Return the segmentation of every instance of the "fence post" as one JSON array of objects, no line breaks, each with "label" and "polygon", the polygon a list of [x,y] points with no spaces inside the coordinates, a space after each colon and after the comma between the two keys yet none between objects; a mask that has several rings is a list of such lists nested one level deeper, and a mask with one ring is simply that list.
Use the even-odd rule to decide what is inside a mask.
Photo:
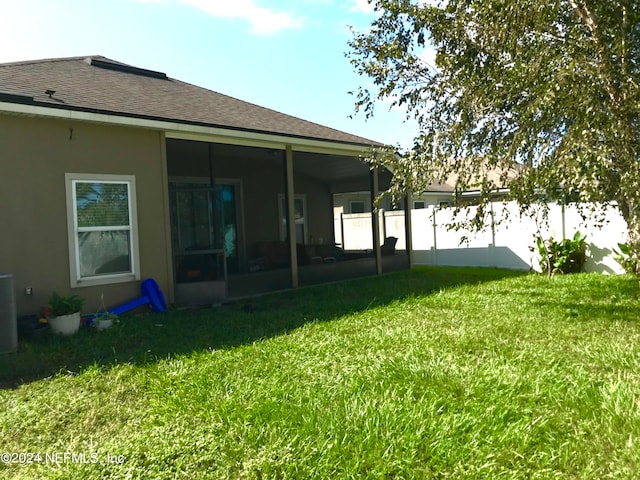
[{"label": "fence post", "polygon": [[494,210],[493,206],[494,202],[490,202],[490,207],[491,229],[491,244],[488,251],[489,255],[489,266],[493,267],[497,267],[496,248],[495,218]]},{"label": "fence post", "polygon": [[438,265],[437,244],[437,233],[436,210],[437,206],[434,206],[432,210],[432,220],[433,236],[432,259],[433,265]]},{"label": "fence post", "polygon": [[372,220],[373,248],[374,254],[376,261],[376,273],[380,276],[382,273],[382,261],[380,237],[380,230],[379,213],[376,208],[375,201],[378,195],[379,190],[378,167],[373,167],[370,171],[371,204],[372,206],[371,216]]},{"label": "fence post", "polygon": [[412,221],[411,194],[407,194],[405,198],[405,202],[404,219],[406,251],[408,258],[409,268],[413,268],[414,264],[413,248],[412,227]]}]

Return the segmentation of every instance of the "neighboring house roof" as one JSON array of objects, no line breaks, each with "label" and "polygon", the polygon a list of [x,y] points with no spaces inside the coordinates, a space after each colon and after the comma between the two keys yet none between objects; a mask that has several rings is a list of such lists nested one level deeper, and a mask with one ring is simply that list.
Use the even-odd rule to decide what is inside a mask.
[{"label": "neighboring house roof", "polygon": [[430,192],[439,193],[453,193],[455,188],[451,185],[447,183],[432,182],[426,191],[427,192],[432,193]]},{"label": "neighboring house roof", "polygon": [[171,78],[162,73],[134,67],[100,56],[90,56],[30,61],[0,64],[0,102],[23,103],[45,107],[96,113],[115,114],[128,117],[175,122],[194,125],[343,143],[366,146],[382,145],[377,142],[249,103],[203,88]]},{"label": "neighboring house roof", "polygon": [[[483,180],[485,178],[499,189],[508,189],[511,181],[515,179],[523,169],[523,165],[513,162],[506,172],[497,167],[486,167],[482,161],[476,165],[476,171],[468,180],[468,192],[479,191]],[[449,174],[444,182],[432,182],[426,192],[446,192],[451,193],[455,192],[455,187],[459,177],[458,173],[454,171]]]}]

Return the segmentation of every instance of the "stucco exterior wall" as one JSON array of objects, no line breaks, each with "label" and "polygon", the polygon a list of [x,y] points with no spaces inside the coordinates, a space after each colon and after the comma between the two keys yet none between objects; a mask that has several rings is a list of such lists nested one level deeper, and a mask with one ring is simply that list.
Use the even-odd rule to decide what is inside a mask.
[{"label": "stucco exterior wall", "polygon": [[[86,299],[84,313],[99,309],[101,293],[108,309],[140,295],[140,281],[101,286],[70,288],[65,173],[82,173],[135,175],[136,181],[141,279],[153,277],[166,295],[170,294],[170,247],[168,243],[168,218],[166,200],[166,172],[163,162],[165,135],[154,131],[22,116],[0,115],[0,226],[2,233],[0,248],[0,271],[14,274],[18,315],[36,314],[54,290],[62,294],[76,294]],[[33,296],[25,296],[26,286],[33,287]]]}]

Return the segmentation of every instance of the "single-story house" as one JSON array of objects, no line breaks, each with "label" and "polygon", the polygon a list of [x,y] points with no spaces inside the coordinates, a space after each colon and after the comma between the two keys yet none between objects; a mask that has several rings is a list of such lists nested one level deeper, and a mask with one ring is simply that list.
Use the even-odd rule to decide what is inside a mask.
[{"label": "single-story house", "polygon": [[[421,209],[431,206],[451,206],[454,202],[454,186],[444,183],[443,184],[434,182],[429,186],[428,190],[419,194],[412,195],[411,200],[411,205],[412,209]],[[339,193],[334,196],[334,202],[337,214],[341,213],[346,214],[354,214],[369,213],[372,209],[372,205],[369,199],[369,191],[355,192]],[[393,205],[389,194],[383,195],[378,204],[378,208],[386,211],[404,209],[404,201],[397,205]]]},{"label": "single-story house", "polygon": [[165,73],[134,67],[98,55],[0,64],[0,222],[3,232],[0,254],[0,271],[13,274],[19,316],[37,312],[53,291],[85,297],[85,311],[97,311],[103,299],[108,309],[138,296],[142,279],[155,278],[170,305],[213,304],[234,297],[409,267],[410,253],[382,258],[378,229],[372,228],[373,250],[369,252],[346,252],[334,244],[333,195],[355,191],[376,192],[390,183],[390,173],[371,169],[357,157],[377,142],[264,108],[168,77]]},{"label": "single-story house", "polygon": [[[423,209],[430,206],[443,207],[453,206],[458,203],[455,190],[458,174],[452,173],[443,182],[432,181],[424,192],[412,194],[410,201],[411,209]],[[372,207],[367,190],[360,192],[353,192],[339,193],[334,196],[335,214],[358,214],[371,212]],[[487,174],[487,178],[496,185],[498,185],[493,196],[501,199],[508,191],[510,181],[516,178],[522,169],[522,165],[513,164],[506,175],[506,182],[502,178],[502,172],[496,168],[490,169]],[[472,203],[481,196],[479,188],[483,178],[479,175],[471,179],[471,187],[466,191],[462,193],[462,200],[466,203]],[[389,195],[385,193],[379,201],[378,208],[387,211],[405,209],[405,199],[394,205]]]}]

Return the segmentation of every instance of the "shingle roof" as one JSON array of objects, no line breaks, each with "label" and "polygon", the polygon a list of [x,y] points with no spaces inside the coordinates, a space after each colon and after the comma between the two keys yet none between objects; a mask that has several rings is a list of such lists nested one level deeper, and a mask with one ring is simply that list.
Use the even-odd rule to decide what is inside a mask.
[{"label": "shingle roof", "polygon": [[[34,103],[41,106],[112,114],[239,130],[370,146],[380,144],[374,141],[327,127],[233,98],[219,93],[168,77],[161,73],[140,69],[100,56],[40,60],[0,64],[0,92],[26,95],[33,98]],[[0,95],[0,101],[21,101],[10,95]],[[46,94],[47,89],[55,91],[52,95]]]},{"label": "shingle roof", "polygon": [[[468,185],[468,190],[480,190],[484,180],[491,182],[497,189],[509,188],[509,184],[524,170],[522,165],[514,162],[510,163],[507,168],[495,166],[489,166],[486,161],[481,161],[472,166],[476,171],[467,179]],[[448,186],[453,192],[458,181],[459,175],[456,171],[449,174],[444,184]],[[466,166],[467,169],[472,167]]]}]

